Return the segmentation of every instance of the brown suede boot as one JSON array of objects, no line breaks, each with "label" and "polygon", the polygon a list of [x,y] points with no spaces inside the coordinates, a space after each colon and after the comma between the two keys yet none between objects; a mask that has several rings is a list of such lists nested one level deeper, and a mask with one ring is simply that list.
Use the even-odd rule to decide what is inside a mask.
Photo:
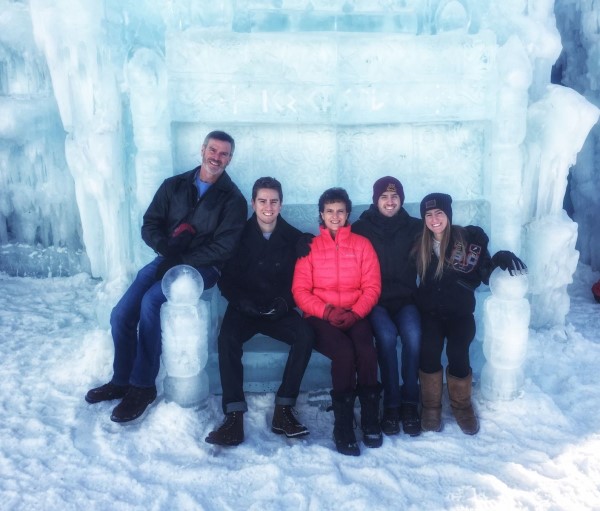
[{"label": "brown suede boot", "polygon": [[442,399],[443,377],[443,372],[441,369],[434,373],[426,373],[419,371],[422,404],[421,423],[421,427],[423,431],[429,431],[440,432],[442,428],[441,414],[442,410],[441,399]]},{"label": "brown suede boot", "polygon": [[471,403],[472,385],[472,371],[465,378],[459,378],[451,375],[447,368],[446,373],[447,383],[451,406],[455,419],[464,434],[471,435],[476,434],[479,430],[479,422],[476,416]]}]

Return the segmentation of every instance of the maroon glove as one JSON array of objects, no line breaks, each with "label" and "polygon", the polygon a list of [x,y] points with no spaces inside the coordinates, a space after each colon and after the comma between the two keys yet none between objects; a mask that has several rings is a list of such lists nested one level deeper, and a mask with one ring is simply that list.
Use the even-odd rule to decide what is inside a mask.
[{"label": "maroon glove", "polygon": [[328,316],[328,322],[334,326],[339,327],[347,311],[340,307],[334,307],[331,311]]},{"label": "maroon glove", "polygon": [[326,304],[323,315],[322,319],[326,321],[329,321],[329,317],[334,308],[335,307],[331,304]]},{"label": "maroon glove", "polygon": [[184,222],[184,223],[179,224],[178,226],[173,232],[171,236],[172,237],[174,238],[180,236],[183,232],[188,232],[192,235],[196,233],[196,231],[192,225]]},{"label": "maroon glove", "polygon": [[592,292],[596,301],[599,303],[600,303],[600,281],[597,281],[592,287]]},{"label": "maroon glove", "polygon": [[344,315],[342,317],[340,324],[336,326],[342,330],[347,330],[351,328],[357,321],[361,319],[357,314],[350,310],[348,311],[344,311]]},{"label": "maroon glove", "polygon": [[176,257],[185,252],[194,236],[196,231],[192,225],[188,223],[180,223],[172,234],[168,241],[160,243],[158,247],[158,252],[165,257]]}]

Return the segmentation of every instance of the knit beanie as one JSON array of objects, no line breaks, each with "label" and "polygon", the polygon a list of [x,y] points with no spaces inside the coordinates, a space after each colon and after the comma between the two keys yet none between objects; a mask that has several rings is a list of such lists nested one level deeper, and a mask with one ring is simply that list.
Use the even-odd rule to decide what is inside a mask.
[{"label": "knit beanie", "polygon": [[393,193],[397,193],[401,201],[401,206],[404,202],[405,198],[403,187],[400,181],[392,176],[386,176],[379,179],[374,183],[373,188],[373,203],[376,204],[383,193],[389,192]]},{"label": "knit beanie", "polygon": [[443,193],[431,193],[424,197],[420,205],[420,213],[423,220],[426,212],[433,209],[441,209],[446,215],[451,225],[452,223],[452,198],[450,195]]}]

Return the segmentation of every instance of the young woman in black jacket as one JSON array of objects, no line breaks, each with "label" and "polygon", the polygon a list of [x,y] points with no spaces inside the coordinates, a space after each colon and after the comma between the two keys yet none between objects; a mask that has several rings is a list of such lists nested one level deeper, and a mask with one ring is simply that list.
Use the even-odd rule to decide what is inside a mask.
[{"label": "young woman in black jacket", "polygon": [[419,374],[423,406],[421,421],[423,431],[442,431],[441,402],[443,382],[441,359],[445,339],[448,364],[446,371],[447,386],[453,413],[463,433],[471,435],[478,433],[479,423],[471,404],[472,373],[469,357],[469,347],[475,335],[475,290],[482,282],[487,284],[492,271],[497,266],[514,274],[526,271],[524,263],[510,251],[500,251],[491,258],[488,249],[488,237],[480,227],[472,226],[463,227],[452,225],[452,199],[449,194],[433,193],[426,196],[420,204],[420,212],[424,222],[423,233],[415,249],[417,266],[420,282],[417,292],[417,303],[422,317],[422,336]]}]

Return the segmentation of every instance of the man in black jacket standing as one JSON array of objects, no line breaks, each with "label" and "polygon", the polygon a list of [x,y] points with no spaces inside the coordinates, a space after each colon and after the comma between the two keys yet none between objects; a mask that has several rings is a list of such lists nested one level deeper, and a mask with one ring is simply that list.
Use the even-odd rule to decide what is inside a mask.
[{"label": "man in black jacket standing", "polygon": [[[417,237],[422,233],[423,225],[421,220],[411,217],[402,206],[405,198],[402,185],[398,179],[386,175],[373,184],[373,203],[352,226],[352,231],[369,238],[378,256],[381,268],[382,288],[380,299],[369,316],[374,332],[381,378],[384,390],[382,429],[386,435],[399,434],[401,421],[405,433],[415,437],[422,431],[418,412],[419,396],[418,376],[421,334],[420,314],[414,301],[417,274],[415,260],[410,254]],[[396,350],[398,335],[402,342],[401,365],[402,387],[399,383],[398,359]]]},{"label": "man in black jacket standing", "polygon": [[252,205],[254,213],[245,226],[237,252],[224,268],[219,287],[223,295],[229,301],[223,320],[218,340],[219,367],[223,392],[222,405],[225,421],[207,436],[206,443],[230,446],[239,445],[244,439],[243,414],[248,410],[243,391],[243,344],[256,334],[261,333],[288,344],[290,349],[281,384],[275,396],[275,407],[272,423],[272,432],[279,434],[285,434],[289,439],[309,434],[309,430],[296,419],[294,407],[299,393],[301,381],[310,358],[314,341],[314,335],[310,326],[294,309],[295,305],[291,292],[291,287],[297,254],[296,248],[303,234],[284,220],[280,215],[283,197],[281,185],[275,178],[263,177],[255,182],[252,192]]},{"label": "man in black jacket standing", "polygon": [[142,238],[159,255],[139,271],[134,281],[112,311],[110,321],[115,350],[113,366],[114,373],[110,382],[89,391],[84,398],[91,403],[123,398],[113,411],[111,417],[114,422],[125,423],[140,417],[157,396],[155,382],[160,367],[161,337],[160,308],[166,299],[162,291],[161,281],[166,272],[176,265],[185,264],[195,267],[202,275],[205,290],[215,285],[225,262],[232,254],[237,244],[247,216],[247,206],[244,197],[225,171],[232,158],[235,147],[234,139],[223,131],[213,131],[206,136],[201,149],[202,162],[200,167],[165,180],[156,193],[143,218]]}]

